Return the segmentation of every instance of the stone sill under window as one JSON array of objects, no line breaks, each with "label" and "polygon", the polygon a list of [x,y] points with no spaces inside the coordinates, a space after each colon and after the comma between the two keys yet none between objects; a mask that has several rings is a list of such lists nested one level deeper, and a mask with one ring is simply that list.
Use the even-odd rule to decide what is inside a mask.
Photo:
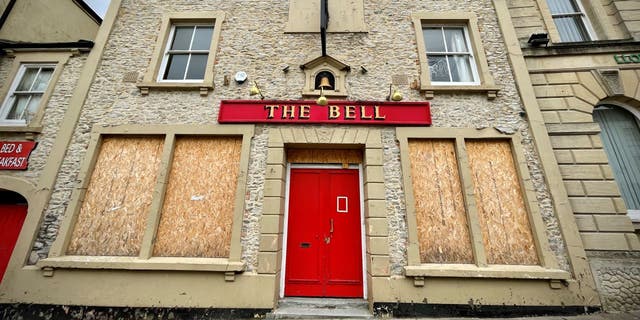
[{"label": "stone sill under window", "polygon": [[158,89],[181,90],[199,90],[201,96],[208,96],[209,91],[213,91],[214,87],[213,82],[184,83],[184,82],[145,82],[141,83],[137,83],[136,85],[140,90],[141,95],[148,95],[151,89]]},{"label": "stone sill under window", "polygon": [[45,271],[58,268],[65,269],[111,269],[134,270],[184,271],[194,271],[230,273],[243,272],[247,265],[241,261],[230,261],[226,258],[204,258],[182,257],[152,257],[148,259],[142,259],[138,257],[106,256],[64,256],[62,257],[51,257],[39,261],[36,265]]},{"label": "stone sill under window", "polygon": [[555,269],[547,269],[543,267],[537,266],[505,265],[493,265],[482,267],[472,264],[424,264],[416,266],[404,266],[406,276],[419,278],[428,277],[472,278],[490,278],[513,279],[529,279],[552,280],[567,280],[571,277],[570,273],[563,270]]},{"label": "stone sill under window", "polygon": [[12,126],[6,125],[8,126],[0,126],[0,132],[9,132],[28,133],[41,133],[44,127],[40,126]]},{"label": "stone sill under window", "polygon": [[471,93],[476,92],[487,93],[487,100],[494,100],[497,96],[497,92],[502,88],[494,85],[486,85],[464,86],[451,86],[445,85],[443,86],[423,86],[419,89],[425,94],[425,99],[433,99],[436,92],[469,92]]}]

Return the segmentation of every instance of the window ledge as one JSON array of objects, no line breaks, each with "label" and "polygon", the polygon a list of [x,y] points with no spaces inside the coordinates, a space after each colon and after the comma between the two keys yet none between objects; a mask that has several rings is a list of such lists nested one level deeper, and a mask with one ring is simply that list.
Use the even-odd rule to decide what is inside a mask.
[{"label": "window ledge", "polygon": [[141,83],[137,83],[136,85],[140,90],[141,95],[148,95],[151,89],[161,89],[184,90],[200,90],[200,96],[207,96],[209,92],[213,90],[214,86],[213,82],[186,83],[182,82],[169,82],[165,83],[161,82],[145,82]]},{"label": "window ledge", "polygon": [[241,261],[230,261],[226,258],[204,258],[182,257],[154,257],[147,259],[143,259],[136,257],[108,256],[64,256],[62,257],[53,257],[40,260],[36,265],[43,269],[47,268],[76,269],[112,269],[135,270],[155,270],[178,271],[232,272],[243,272],[246,267],[245,263]]},{"label": "window ledge", "polygon": [[14,132],[35,133],[41,133],[44,127],[40,126],[24,126],[4,125],[0,125],[0,132]]},{"label": "window ledge", "polygon": [[563,270],[555,269],[548,269],[538,266],[502,265],[492,265],[485,267],[481,267],[471,264],[424,264],[417,266],[405,266],[405,275],[409,277],[442,277],[465,278],[495,278],[518,279],[565,280],[570,279],[570,273]]},{"label": "window ledge", "polygon": [[487,94],[488,100],[494,100],[497,96],[497,92],[502,89],[500,86],[490,85],[476,85],[462,86],[450,85],[436,86],[430,85],[432,86],[422,86],[420,90],[425,94],[425,99],[430,99],[434,98],[435,92],[483,92]]}]

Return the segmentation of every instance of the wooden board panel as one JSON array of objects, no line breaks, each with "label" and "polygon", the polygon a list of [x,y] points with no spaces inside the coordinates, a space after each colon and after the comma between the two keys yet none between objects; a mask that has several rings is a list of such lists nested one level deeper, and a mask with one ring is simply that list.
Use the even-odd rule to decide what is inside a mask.
[{"label": "wooden board panel", "polygon": [[526,209],[509,141],[487,140],[480,141],[468,140],[466,144],[474,187],[478,212],[488,264],[503,264],[534,265],[538,264],[538,260]]},{"label": "wooden board panel", "polygon": [[357,164],[362,163],[362,151],[354,149],[287,149],[287,161],[291,163],[307,163],[330,164]]},{"label": "wooden board panel", "polygon": [[77,220],[67,252],[71,255],[130,256],[138,255],[150,206],[152,201],[152,194],[156,183],[164,139],[160,137],[104,137],[96,163]]},{"label": "wooden board panel", "polygon": [[242,139],[233,137],[200,138],[196,137],[177,137],[171,169],[153,253],[154,256],[205,257],[228,257],[229,253],[232,229],[234,205],[238,178]]},{"label": "wooden board panel", "polygon": [[455,152],[455,144],[453,140],[411,139],[409,143],[409,149],[418,234],[421,262],[426,263],[473,263],[473,258],[466,213]]}]

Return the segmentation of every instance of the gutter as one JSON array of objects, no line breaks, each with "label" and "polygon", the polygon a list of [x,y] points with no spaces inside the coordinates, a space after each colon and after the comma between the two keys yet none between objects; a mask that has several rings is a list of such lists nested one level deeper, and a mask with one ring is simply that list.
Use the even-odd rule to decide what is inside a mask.
[{"label": "gutter", "polygon": [[10,51],[27,51],[42,50],[71,49],[77,49],[81,51],[90,51],[94,45],[94,41],[85,40],[81,40],[74,42],[17,42],[6,40],[0,39],[0,53],[6,53]]}]

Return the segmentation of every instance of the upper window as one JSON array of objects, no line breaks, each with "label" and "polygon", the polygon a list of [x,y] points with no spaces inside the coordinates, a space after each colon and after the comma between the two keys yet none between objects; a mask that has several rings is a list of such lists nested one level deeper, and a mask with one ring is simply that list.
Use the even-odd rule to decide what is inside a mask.
[{"label": "upper window", "polygon": [[436,85],[447,84],[478,84],[477,79],[477,71],[466,26],[423,26],[423,33],[431,80],[432,84]]},{"label": "upper window", "polygon": [[551,14],[559,34],[562,42],[576,42],[592,40],[589,22],[582,6],[579,0],[547,0]]},{"label": "upper window", "polygon": [[173,25],[171,29],[170,40],[166,48],[162,68],[163,72],[159,80],[182,81],[198,80],[203,81],[213,32],[213,25]]},{"label": "upper window", "polygon": [[486,93],[489,99],[495,99],[500,88],[495,85],[489,69],[478,26],[478,19],[474,13],[466,12],[417,12],[412,14],[412,19],[416,36],[416,41],[420,70],[420,89],[427,99],[433,99],[435,92],[450,92],[462,90],[466,92],[481,92]]},{"label": "upper window", "polygon": [[201,95],[207,95],[213,88],[214,66],[216,53],[225,14],[221,11],[201,11],[199,12],[188,12],[166,13],[163,18],[155,49],[148,69],[144,76],[143,81],[137,84],[142,94],[146,96],[152,88],[159,89],[163,88],[174,89],[199,90]]},{"label": "upper window", "polygon": [[611,105],[602,105],[594,109],[593,115],[594,119],[600,126],[603,145],[620,190],[622,197],[625,202],[632,220],[636,220],[640,219],[640,128],[639,121],[635,116],[625,109]]},{"label": "upper window", "polygon": [[3,125],[27,125],[35,116],[39,108],[40,102],[49,84],[55,69],[55,64],[22,64],[10,88],[6,98],[0,110],[0,120]]}]

